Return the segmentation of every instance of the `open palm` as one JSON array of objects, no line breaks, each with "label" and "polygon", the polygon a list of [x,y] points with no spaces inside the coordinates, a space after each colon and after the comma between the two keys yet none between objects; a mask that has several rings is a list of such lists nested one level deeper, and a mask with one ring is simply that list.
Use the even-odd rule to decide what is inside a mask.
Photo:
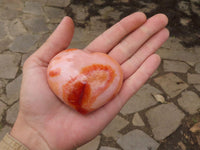
[{"label": "open palm", "polygon": [[37,136],[43,143],[43,149],[54,149],[58,150],[67,149],[71,149],[85,143],[93,138],[101,132],[109,122],[113,119],[130,97],[140,89],[140,88],[156,69],[160,63],[160,57],[154,53],[166,40],[170,34],[165,27],[167,23],[167,17],[161,14],[156,15],[147,20],[143,13],[135,13],[123,19],[98,37],[84,49],[85,51],[106,53],[116,60],[120,64],[123,71],[124,79],[122,87],[117,96],[107,104],[95,111],[87,115],[83,115],[73,110],[60,101],[52,92],[49,87],[47,82],[46,73],[48,64],[52,57],[62,50],[66,49],[70,43],[73,35],[74,26],[72,21],[69,17],[65,17],[55,31],[43,45],[32,55],[28,58],[24,65],[23,72],[23,79],[20,97],[20,109],[17,120],[12,130],[11,134],[21,141],[31,149],[35,146],[31,142],[27,143],[25,136],[21,135],[28,133],[27,130]]}]

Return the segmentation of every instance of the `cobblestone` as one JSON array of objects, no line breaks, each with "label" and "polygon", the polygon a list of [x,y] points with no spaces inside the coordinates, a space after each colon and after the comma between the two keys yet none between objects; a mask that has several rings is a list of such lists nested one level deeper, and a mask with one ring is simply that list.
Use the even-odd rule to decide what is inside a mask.
[{"label": "cobblestone", "polygon": [[23,54],[22,57],[20,66],[23,67],[23,65],[26,60],[31,54],[29,53],[27,54]]},{"label": "cobblestone", "polygon": [[76,149],[79,150],[97,150],[98,147],[100,142],[100,136],[97,136],[97,137],[86,144]]},{"label": "cobblestone", "polygon": [[13,19],[9,25],[9,34],[14,37],[22,35],[26,33],[27,33],[27,32],[24,26],[20,20],[19,19],[15,19],[14,21]]},{"label": "cobblestone", "polygon": [[4,112],[7,108],[7,107],[4,103],[0,101],[0,120],[1,122],[2,116]]},{"label": "cobblestone", "polygon": [[10,107],[7,111],[6,117],[6,121],[11,124],[14,124],[15,120],[16,120],[19,108],[19,102],[16,103]]},{"label": "cobblestone", "polygon": [[22,75],[19,76],[14,80],[11,82],[7,84],[6,89],[7,96],[8,100],[6,102],[7,104],[11,104],[17,100],[19,99],[20,91],[21,83],[22,79]]},{"label": "cobblestone", "polygon": [[44,17],[32,17],[34,18],[30,18],[26,20],[24,20],[24,23],[27,29],[33,33],[44,33],[49,31],[47,25],[46,21]]},{"label": "cobblestone", "polygon": [[165,138],[171,134],[173,132],[180,126],[182,118],[183,119],[185,115],[182,111],[180,111],[173,103],[170,103],[166,104],[162,104],[147,111],[146,115],[148,119],[148,121],[151,127],[153,133],[156,140],[161,140]]},{"label": "cobblestone", "polygon": [[135,126],[145,126],[145,125],[142,119],[138,113],[135,113],[132,120],[132,124]]},{"label": "cobblestone", "polygon": [[143,110],[156,104],[157,104],[157,101],[155,101],[152,95],[153,94],[161,94],[161,91],[160,91],[154,87],[148,84],[145,85],[136,93],[137,94],[133,96],[125,105],[120,112],[125,115],[128,114],[129,114]]},{"label": "cobblestone", "polygon": [[154,80],[157,84],[161,86],[161,87],[169,96],[173,98],[174,97],[181,93],[184,90],[189,86],[182,80],[178,77],[172,73],[167,73],[169,74],[166,74],[162,76],[160,76],[154,79]]},{"label": "cobblestone", "polygon": [[200,62],[196,64],[195,65],[195,71],[198,73],[200,73]]},{"label": "cobblestone", "polygon": [[134,130],[128,133],[119,139],[118,138],[117,142],[123,149],[124,150],[149,150],[147,149],[156,150],[158,148],[159,144],[154,140],[142,131],[137,129],[135,130]]},{"label": "cobblestone", "polygon": [[27,13],[35,15],[39,15],[43,14],[43,10],[40,2],[28,1],[26,1],[25,4],[25,6],[23,10],[24,13]]},{"label": "cobblestone", "polygon": [[48,22],[53,23],[59,23],[65,15],[64,9],[57,8],[51,7],[44,7],[45,13],[48,19]]},{"label": "cobblestone", "polygon": [[16,52],[27,53],[35,49],[36,47],[36,43],[38,38],[39,38],[38,34],[37,36],[35,35],[29,34],[25,34],[21,36],[17,36],[13,42],[10,46],[11,47],[9,47],[11,51]]},{"label": "cobblestone", "polygon": [[196,84],[198,85],[194,85],[194,86],[200,93],[200,84]]},{"label": "cobblestone", "polygon": [[5,20],[12,20],[20,16],[21,12],[20,10],[13,9],[2,7],[0,7],[0,13],[1,11],[0,15],[0,19]]},{"label": "cobblestone", "polygon": [[[88,9],[88,7],[87,6],[79,5],[71,5],[70,7],[72,8],[74,15],[75,13],[75,18],[78,23],[84,23],[85,21],[85,20],[89,14]],[[80,11],[77,11],[78,10]]]},{"label": "cobblestone", "polygon": [[0,30],[1,28],[0,33],[0,39],[4,38],[6,36],[6,32],[5,23],[2,21],[0,21]]},{"label": "cobblestone", "polygon": [[0,52],[2,52],[8,49],[11,42],[12,42],[10,38],[7,37],[1,40],[0,38]]},{"label": "cobblestone", "polygon": [[12,127],[6,126],[5,126],[1,129],[0,130],[0,141],[1,141],[3,137],[4,137],[6,133],[10,132],[11,128]]},{"label": "cobblestone", "polygon": [[178,104],[187,112],[191,114],[194,114],[198,112],[199,110],[200,112],[200,100],[199,96],[195,93],[191,91],[185,91],[187,92],[183,92],[181,98],[178,99]]},{"label": "cobblestone", "polygon": [[15,78],[16,74],[18,70],[18,65],[20,61],[21,57],[19,54],[0,54],[0,78],[11,79]]},{"label": "cobblestone", "polygon": [[188,83],[191,84],[200,84],[200,74],[194,74],[188,73],[187,75]]},{"label": "cobblestone", "polygon": [[111,18],[115,20],[119,20],[120,16],[122,12],[118,11],[119,10],[114,10],[112,7],[108,6],[104,8],[99,11],[99,12],[103,18],[104,19],[111,19]]},{"label": "cobblestone", "polygon": [[123,128],[127,125],[128,125],[128,121],[118,116],[116,116],[111,122],[102,132],[105,136],[109,137],[113,137],[114,139],[118,139],[121,135],[118,131]]},{"label": "cobblestone", "polygon": [[9,2],[6,0],[1,0],[1,4],[0,5],[2,5],[7,8],[11,9],[22,10],[24,6],[23,1],[24,0],[9,0]]},{"label": "cobblestone", "polygon": [[60,7],[64,7],[64,8],[68,6],[70,4],[70,0],[55,0],[57,1],[53,0],[47,0],[47,4],[45,5],[49,6]]},{"label": "cobblestone", "polygon": [[109,147],[105,146],[101,146],[99,150],[120,150],[117,148]]},{"label": "cobblestone", "polygon": [[186,63],[178,61],[174,61],[164,60],[163,63],[163,67],[165,72],[174,72],[185,73],[190,69],[189,65],[186,64]]}]

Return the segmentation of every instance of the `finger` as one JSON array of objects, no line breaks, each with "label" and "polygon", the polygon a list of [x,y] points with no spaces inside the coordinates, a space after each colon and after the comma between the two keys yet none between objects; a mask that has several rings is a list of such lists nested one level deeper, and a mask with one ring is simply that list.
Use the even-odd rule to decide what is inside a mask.
[{"label": "finger", "polygon": [[158,67],[161,61],[160,56],[159,56],[156,54],[152,54],[152,55],[148,57],[145,61],[135,73],[127,79],[125,80],[122,88],[119,94],[119,98],[122,99],[122,102],[124,105],[127,100],[128,99],[141,88],[144,84],[151,76]]},{"label": "finger", "polygon": [[109,54],[109,55],[121,64],[122,63],[129,58],[152,36],[156,33],[160,31],[162,29],[167,25],[168,20],[166,16],[162,14],[158,14],[154,16],[147,20],[148,21],[134,32],[132,33],[117,45]]},{"label": "finger", "polygon": [[150,77],[160,64],[160,58],[157,54],[153,54],[148,58],[146,60],[136,72],[131,77],[124,81],[124,83],[121,89],[119,94],[111,101],[107,104],[102,107],[93,113],[93,118],[99,120],[103,120],[98,124],[102,124],[105,125],[114,118],[114,117],[121,109],[132,95],[136,93],[144,84]]},{"label": "finger", "polygon": [[126,79],[136,71],[139,67],[151,54],[155,53],[158,48],[160,48],[163,43],[168,39],[169,35],[169,31],[165,28],[156,34],[143,45],[133,56],[121,65],[121,67],[123,71],[124,79]]},{"label": "finger", "polygon": [[64,17],[63,19],[56,29],[43,45],[34,53],[34,57],[36,57],[43,62],[48,64],[52,57],[53,57],[60,51],[66,49],[69,45],[73,36],[74,30],[74,25],[72,19],[69,17]]},{"label": "finger", "polygon": [[138,12],[137,12],[126,17],[109,29],[99,36],[84,49],[91,52],[101,52],[106,53],[110,50],[117,44],[118,44],[120,40],[126,36],[128,34],[139,27],[140,26],[146,21],[146,17],[144,13]]}]

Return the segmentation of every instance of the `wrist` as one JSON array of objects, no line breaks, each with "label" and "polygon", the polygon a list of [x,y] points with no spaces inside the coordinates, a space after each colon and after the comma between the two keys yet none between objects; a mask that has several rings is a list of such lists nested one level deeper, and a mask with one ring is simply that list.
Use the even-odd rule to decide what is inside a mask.
[{"label": "wrist", "polygon": [[10,135],[19,141],[31,150],[41,149],[42,150],[50,150],[50,149],[47,143],[44,138],[40,135],[40,133],[35,130],[35,129],[30,126],[24,121],[20,115],[18,115],[17,119],[11,131]]}]

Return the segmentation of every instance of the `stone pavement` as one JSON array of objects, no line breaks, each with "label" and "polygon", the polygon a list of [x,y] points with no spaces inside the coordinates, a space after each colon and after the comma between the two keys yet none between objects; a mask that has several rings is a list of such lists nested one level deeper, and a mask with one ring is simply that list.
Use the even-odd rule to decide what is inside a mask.
[{"label": "stone pavement", "polygon": [[[25,60],[44,42],[64,16],[68,15],[72,17],[76,25],[75,34],[70,47],[82,48],[98,35],[123,17],[135,11],[143,11],[149,16],[158,12],[166,12],[170,19],[169,29],[173,32],[169,39],[157,52],[162,57],[162,62],[159,68],[137,94],[131,98],[112,122],[104,129],[102,133],[89,143],[77,149],[80,150],[154,150],[158,149],[162,150],[169,145],[164,145],[172,138],[179,135],[178,132],[188,119],[185,118],[198,118],[200,110],[200,42],[198,43],[200,32],[196,30],[195,25],[200,25],[199,20],[193,17],[200,18],[200,0],[175,1],[169,0],[170,1],[163,0],[160,4],[155,0],[150,1],[118,0],[109,1],[95,0],[91,2],[88,0],[83,1],[73,0],[0,0],[0,99],[0,140],[4,134],[10,130],[16,118],[19,104],[19,91],[22,78],[22,67]],[[188,146],[188,138],[183,139],[184,133],[181,132],[181,138],[175,138],[174,144],[172,149],[182,150],[191,149],[195,150],[200,148],[200,140],[198,146],[198,139],[192,138],[193,144]],[[193,120],[192,125],[199,120]],[[181,17],[177,17],[178,13]]]}]

